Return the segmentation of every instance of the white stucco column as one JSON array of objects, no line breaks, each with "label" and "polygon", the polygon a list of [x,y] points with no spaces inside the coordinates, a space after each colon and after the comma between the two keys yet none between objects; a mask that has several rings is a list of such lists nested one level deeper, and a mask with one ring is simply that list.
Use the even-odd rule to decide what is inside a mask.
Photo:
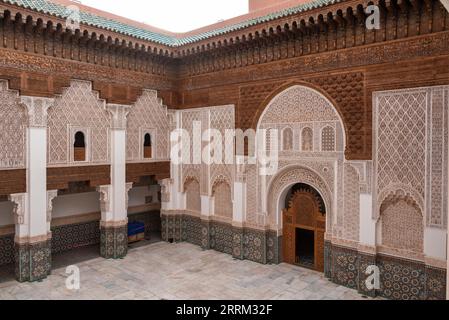
[{"label": "white stucco column", "polygon": [[201,215],[204,219],[208,220],[213,214],[214,205],[213,204],[213,197],[212,197],[205,195],[201,195]]},{"label": "white stucco column", "polygon": [[112,116],[110,136],[111,180],[111,184],[107,186],[102,186],[98,188],[101,198],[101,221],[100,225],[101,231],[101,238],[100,251],[102,257],[109,258],[123,258],[127,253],[127,233],[128,215],[127,211],[128,201],[128,193],[133,184],[126,184],[126,119],[130,106],[111,104],[105,106]]},{"label": "white stucco column", "polygon": [[[27,130],[27,203],[27,207],[29,211],[29,226],[28,233],[24,236],[29,238],[31,242],[35,241],[40,241],[48,235],[47,220],[47,126],[47,112],[53,103],[53,99],[37,97],[25,97],[21,97],[22,102],[27,108],[28,112],[29,124]],[[22,238],[22,234],[17,234],[18,238]]]},{"label": "white stucco column", "polygon": [[372,194],[362,193],[360,195],[360,245],[375,248],[376,246],[376,222],[373,218],[373,203]]},{"label": "white stucco column", "polygon": [[127,194],[129,190],[126,183],[126,117],[129,111],[129,106],[112,104],[108,104],[107,108],[112,115],[112,125],[110,135],[111,172],[111,186],[110,213],[103,222],[127,223]]},{"label": "white stucco column", "polygon": [[[245,168],[243,164],[237,166],[236,180],[234,183],[233,206],[233,225],[242,227],[245,221],[246,213],[246,191],[247,189]],[[244,163],[244,160],[240,161],[237,163]]]},{"label": "white stucco column", "polygon": [[21,96],[21,102],[28,110],[28,126],[26,132],[26,145],[27,193],[20,195],[13,195],[9,198],[15,203],[16,229],[15,243],[18,248],[15,259],[16,267],[16,276],[19,281],[34,281],[43,279],[48,275],[51,269],[51,253],[50,244],[51,234],[48,223],[47,196],[47,113],[54,101],[53,99],[38,97]]}]

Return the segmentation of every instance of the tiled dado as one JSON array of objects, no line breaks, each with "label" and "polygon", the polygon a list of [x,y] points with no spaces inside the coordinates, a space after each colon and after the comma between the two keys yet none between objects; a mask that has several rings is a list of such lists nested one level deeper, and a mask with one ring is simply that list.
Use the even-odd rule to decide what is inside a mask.
[{"label": "tiled dado", "polygon": [[95,245],[100,244],[100,225],[99,221],[94,221],[82,223],[74,224],[52,227],[52,253],[59,253],[86,246]]},{"label": "tiled dado", "polygon": [[107,259],[119,259],[125,257],[127,253],[128,249],[128,233],[127,224],[122,226],[100,226],[100,255]]},{"label": "tiled dado", "polygon": [[210,249],[231,255],[236,259],[249,260],[264,264],[269,263],[276,264],[280,262],[280,258],[279,249],[280,239],[274,231],[263,231],[246,228],[239,228],[226,223],[211,221],[204,221],[197,217],[180,213],[178,214],[162,215],[162,240],[170,242],[176,242],[185,241],[200,246],[204,249]]},{"label": "tiled dado", "polygon": [[41,242],[30,244],[15,244],[15,270],[16,278],[19,282],[34,281],[38,281],[47,277],[51,271],[51,240],[47,240]]},{"label": "tiled dado", "polygon": [[3,235],[5,236],[0,236],[0,266],[9,265],[14,263],[14,235]]},{"label": "tiled dado", "polygon": [[[83,223],[64,225],[52,227],[51,253],[54,254],[65,252],[77,248],[92,245],[100,244],[100,230],[99,221],[92,221]],[[0,237],[0,266],[14,264],[14,258],[15,253],[14,234],[9,234]]]},{"label": "tiled dado", "polygon": [[[325,274],[335,283],[358,290],[361,293],[371,296],[380,296],[388,299],[399,300],[444,300],[446,296],[446,270],[427,266],[423,263],[400,258],[381,255],[371,255],[359,252],[356,250],[333,245],[326,243],[326,247],[325,251],[326,257],[326,263]],[[369,275],[366,275],[367,266],[374,265],[378,267],[380,271],[380,290],[371,291],[366,288],[366,280]]]}]

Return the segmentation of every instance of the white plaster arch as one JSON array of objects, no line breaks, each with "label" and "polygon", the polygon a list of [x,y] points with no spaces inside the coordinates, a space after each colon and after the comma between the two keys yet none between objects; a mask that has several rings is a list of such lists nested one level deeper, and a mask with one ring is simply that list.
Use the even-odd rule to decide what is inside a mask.
[{"label": "white plaster arch", "polygon": [[[304,100],[298,101],[297,106],[301,107],[301,103],[310,107],[309,110],[312,111],[318,107],[330,108],[327,116],[331,115],[337,119],[341,124],[343,140],[343,150],[345,150],[346,144],[346,134],[344,122],[340,115],[338,111],[333,104],[328,98],[318,91],[310,87],[302,85],[293,85],[278,93],[270,102],[266,107],[259,118],[257,126],[257,130],[259,130],[265,119],[268,113],[279,101],[279,100],[285,96],[296,92],[298,96],[304,98]],[[304,122],[314,122],[306,120],[305,118]],[[320,119],[323,120],[331,120],[329,119]]]},{"label": "white plaster arch", "polygon": [[268,221],[278,227],[278,230],[282,229],[282,212],[285,201],[285,197],[292,186],[298,183],[303,183],[311,186],[319,193],[323,200],[326,208],[326,213],[327,217],[326,222],[326,229],[330,231],[335,206],[334,204],[335,198],[330,190],[331,190],[323,177],[310,167],[303,165],[289,165],[280,170],[276,175],[271,178],[267,188],[267,195],[266,204]]}]

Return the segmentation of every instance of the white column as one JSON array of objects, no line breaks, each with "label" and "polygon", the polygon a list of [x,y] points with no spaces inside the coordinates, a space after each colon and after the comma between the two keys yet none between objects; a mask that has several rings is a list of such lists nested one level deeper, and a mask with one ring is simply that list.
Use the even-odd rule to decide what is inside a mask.
[{"label": "white column", "polygon": [[373,202],[372,195],[363,193],[360,196],[360,245],[365,246],[372,247],[376,247],[376,222],[373,218]]},{"label": "white column", "polygon": [[53,103],[53,99],[23,96],[20,101],[26,106],[28,113],[28,126],[26,131],[27,183],[27,194],[11,195],[10,199],[15,203],[14,211],[16,222],[15,249],[15,264],[17,280],[21,282],[28,281],[37,281],[46,278],[51,269],[51,252],[50,243],[51,235],[48,224],[47,205],[47,112]]},{"label": "white column", "polygon": [[237,169],[236,180],[234,184],[233,207],[233,225],[242,227],[245,221],[246,211],[246,175],[244,165],[238,165]]},{"label": "white column", "polygon": [[210,219],[210,218],[213,214],[214,205],[213,204],[213,197],[210,197],[206,195],[201,195],[201,216],[206,220]]},{"label": "white column", "polygon": [[112,104],[108,104],[107,108],[113,116],[112,125],[110,134],[111,170],[110,208],[108,214],[105,214],[105,220],[101,222],[106,223],[111,222],[125,224],[127,223],[127,194],[129,190],[126,183],[126,117],[129,111],[129,106]]},{"label": "white column", "polygon": [[[47,122],[47,112],[53,103],[53,99],[37,97],[24,97],[21,98],[23,104],[27,107],[28,111],[29,124],[27,130],[27,203],[27,207],[29,211],[29,228],[27,237],[31,239],[38,239],[42,238],[48,234],[47,221]],[[23,237],[19,233],[18,237]]]}]

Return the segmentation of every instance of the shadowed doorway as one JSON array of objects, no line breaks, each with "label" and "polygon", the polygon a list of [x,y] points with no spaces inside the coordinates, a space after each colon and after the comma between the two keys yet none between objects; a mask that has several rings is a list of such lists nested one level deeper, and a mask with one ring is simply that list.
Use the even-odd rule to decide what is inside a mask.
[{"label": "shadowed doorway", "polygon": [[287,195],[286,202],[286,208],[283,212],[283,256],[284,262],[298,265],[318,271],[324,272],[324,239],[326,216],[326,211],[323,199],[317,190],[309,185],[303,184],[296,184],[291,189]]}]

